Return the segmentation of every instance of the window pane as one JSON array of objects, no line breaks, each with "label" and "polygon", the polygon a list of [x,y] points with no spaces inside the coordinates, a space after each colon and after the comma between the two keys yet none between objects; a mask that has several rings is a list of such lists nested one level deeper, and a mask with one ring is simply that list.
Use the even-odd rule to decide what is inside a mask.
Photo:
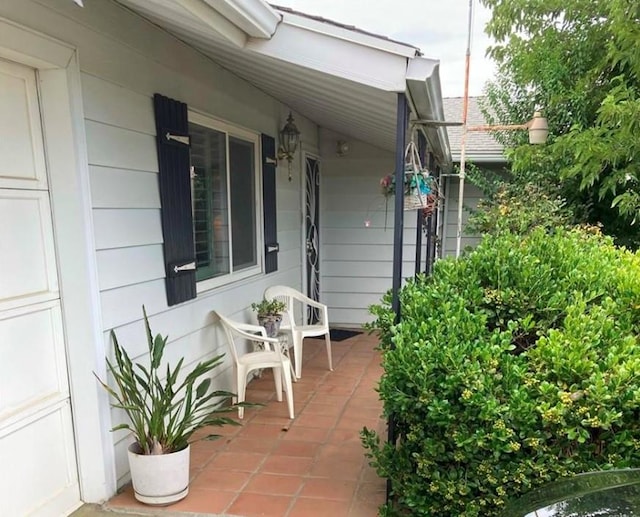
[{"label": "window pane", "polygon": [[230,273],[229,248],[229,234],[227,196],[225,134],[190,122],[189,129],[191,140],[191,161],[195,175],[193,179],[193,201],[194,231],[196,254],[196,279],[201,280]]},{"label": "window pane", "polygon": [[231,187],[231,209],[233,264],[234,271],[242,270],[257,264],[256,239],[256,224],[254,152],[254,144],[231,136],[229,142],[230,181]]}]

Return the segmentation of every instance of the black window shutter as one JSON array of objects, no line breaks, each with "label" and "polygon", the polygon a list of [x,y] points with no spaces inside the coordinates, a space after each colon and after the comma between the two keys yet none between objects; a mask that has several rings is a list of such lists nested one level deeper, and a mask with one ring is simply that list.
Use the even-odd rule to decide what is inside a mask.
[{"label": "black window shutter", "polygon": [[196,297],[195,259],[192,214],[189,138],[188,133],[188,113],[186,104],[163,96],[159,94],[154,94],[154,106],[156,121],[157,145],[159,168],[159,182],[161,202],[161,213],[164,242],[164,253],[166,277],[167,304],[171,306]]},{"label": "black window shutter", "polygon": [[275,139],[269,135],[261,134],[262,160],[263,182],[263,208],[264,230],[265,254],[265,273],[270,273],[278,270],[278,256],[279,246],[277,240],[276,185],[276,150]]}]

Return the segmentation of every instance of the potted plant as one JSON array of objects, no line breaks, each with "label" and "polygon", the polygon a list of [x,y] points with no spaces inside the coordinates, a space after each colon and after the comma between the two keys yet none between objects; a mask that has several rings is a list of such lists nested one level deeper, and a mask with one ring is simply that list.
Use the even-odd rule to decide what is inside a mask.
[{"label": "potted plant", "polygon": [[282,314],[286,307],[285,303],[276,299],[269,300],[264,297],[260,302],[251,304],[251,307],[257,314],[258,323],[265,328],[268,336],[271,337],[276,337],[279,331],[282,318]]},{"label": "potted plant", "polygon": [[[112,406],[124,410],[130,421],[117,425],[111,430],[130,430],[135,440],[128,448],[129,465],[136,500],[153,505],[167,505],[181,500],[188,495],[190,443],[196,430],[209,426],[240,425],[224,415],[235,408],[227,403],[234,395],[228,391],[210,391],[211,377],[210,372],[222,363],[222,354],[199,363],[188,373],[183,370],[184,357],[180,359],[174,368],[163,364],[163,355],[168,338],[158,334],[154,337],[150,328],[146,311],[143,307],[149,356],[147,364],[133,363],[125,349],[119,344],[114,331],[111,331],[115,361],[106,360],[108,373],[113,377],[113,388],[99,378],[99,382],[114,399]],[[199,439],[214,439],[219,435],[211,434]]]}]

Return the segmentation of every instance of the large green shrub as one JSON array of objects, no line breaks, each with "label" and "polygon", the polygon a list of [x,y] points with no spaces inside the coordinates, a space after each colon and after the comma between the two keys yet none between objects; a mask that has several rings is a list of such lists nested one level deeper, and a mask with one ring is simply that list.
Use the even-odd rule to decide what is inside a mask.
[{"label": "large green shrub", "polygon": [[379,388],[386,415],[395,414],[399,437],[396,447],[385,443],[372,431],[363,431],[363,441],[379,474],[392,480],[394,504],[383,508],[383,515],[440,516],[497,516],[507,500],[546,482],[577,472],[615,467],[640,466],[640,350],[637,345],[640,322],[640,256],[613,246],[610,240],[583,230],[559,230],[550,236],[541,228],[522,238],[508,233],[485,238],[476,250],[458,260],[438,261],[432,277],[415,280],[401,291],[402,322],[394,326],[388,296],[382,305],[372,307],[381,336],[384,372]]}]

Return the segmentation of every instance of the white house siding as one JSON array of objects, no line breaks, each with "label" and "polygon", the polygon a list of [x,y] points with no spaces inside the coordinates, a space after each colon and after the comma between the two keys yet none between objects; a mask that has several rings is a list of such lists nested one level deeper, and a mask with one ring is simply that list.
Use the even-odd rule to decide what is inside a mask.
[{"label": "white house siding", "polygon": [[[457,177],[448,177],[445,194],[446,199],[445,206],[446,208],[442,224],[444,229],[442,256],[455,256],[456,246],[458,199],[459,181]],[[475,247],[480,241],[480,237],[466,230],[467,221],[469,217],[477,207],[479,202],[484,196],[482,192],[477,186],[466,180],[463,203],[463,230],[461,244],[461,251],[468,247]],[[487,162],[481,158],[474,162],[474,160],[478,155],[477,151],[470,159],[472,163],[492,176],[505,177],[506,172],[504,160]]]},{"label": "white house siding", "polygon": [[[294,162],[294,182],[287,182],[286,166],[278,171],[278,236],[281,246],[278,272],[266,277],[262,275],[201,294],[195,300],[170,308],[166,305],[154,119],[151,96],[156,92],[187,102],[189,107],[243,128],[276,136],[288,109],[255,87],[231,74],[168,34],[112,1],[106,0],[86,0],[83,10],[68,0],[10,0],[0,3],[0,15],[38,31],[76,46],[79,53],[92,199],[96,254],[98,266],[103,329],[107,350],[111,350],[108,333],[113,328],[133,357],[145,354],[146,344],[141,318],[143,303],[150,315],[152,331],[170,335],[167,359],[173,362],[185,355],[187,365],[227,350],[222,336],[211,323],[210,310],[216,310],[240,319],[250,319],[249,303],[260,298],[265,287],[276,282],[301,287],[301,237],[300,167]],[[114,435],[118,484],[127,480],[126,435],[119,433]],[[317,127],[294,112],[298,126],[309,143],[316,146]],[[230,371],[228,367],[217,372],[219,386],[231,387]],[[112,423],[119,423],[123,416],[113,410]]]},{"label": "white house siding", "polygon": [[[382,295],[391,288],[393,266],[394,204],[392,199],[386,202],[380,191],[379,180],[393,171],[395,162],[394,153],[353,140],[323,129],[321,135],[321,194],[320,249],[321,300],[328,305],[331,325],[357,327],[373,319],[368,310],[369,306],[380,302]],[[414,276],[415,268],[416,215],[414,211],[405,213],[403,242],[404,246],[403,278]],[[350,146],[349,152],[341,157],[335,153],[337,140],[347,140]],[[371,225],[365,226],[367,219]]]},{"label": "white house siding", "polygon": [[[456,243],[459,197],[458,193],[459,189],[459,179],[456,177],[449,177],[447,182],[445,208],[443,226],[444,226],[442,256],[455,256],[456,248]],[[461,242],[461,252],[467,247],[472,247],[478,244],[480,237],[467,233],[465,229],[469,216],[476,207],[482,197],[482,193],[477,187],[466,180],[464,189],[462,226],[463,230]]]}]

